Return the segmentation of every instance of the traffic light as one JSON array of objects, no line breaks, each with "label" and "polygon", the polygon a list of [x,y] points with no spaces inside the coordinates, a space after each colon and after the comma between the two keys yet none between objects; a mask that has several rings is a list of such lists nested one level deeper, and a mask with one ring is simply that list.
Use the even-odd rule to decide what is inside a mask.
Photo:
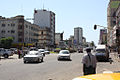
[{"label": "traffic light", "polygon": [[97,25],[94,25],[94,30],[98,29],[97,28]]}]

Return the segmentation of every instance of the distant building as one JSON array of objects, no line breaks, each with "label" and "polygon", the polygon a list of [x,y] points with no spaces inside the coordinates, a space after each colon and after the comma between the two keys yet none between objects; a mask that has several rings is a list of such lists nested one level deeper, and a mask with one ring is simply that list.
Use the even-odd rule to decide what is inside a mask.
[{"label": "distant building", "polygon": [[107,29],[100,29],[100,35],[99,44],[106,44],[107,42]]},{"label": "distant building", "polygon": [[83,29],[81,27],[77,27],[75,28],[74,29],[74,44],[77,45],[82,45],[83,43],[83,38],[82,40],[83,36]]},{"label": "distant building", "polygon": [[18,46],[17,45],[21,46],[24,42],[25,43],[28,45],[31,45],[37,43],[38,41],[38,39],[40,27],[34,24],[32,24],[29,22],[25,20],[23,15],[18,15],[18,16],[10,18],[7,18],[0,16],[0,38],[13,37],[14,41],[13,40],[14,45]]},{"label": "distant building", "polygon": [[87,42],[86,44],[86,38],[84,37],[82,38],[83,42],[83,46],[86,46]]},{"label": "distant building", "polygon": [[63,33],[55,33],[55,44],[58,45],[59,45],[60,41],[63,41]]},{"label": "distant building", "polygon": [[39,26],[45,28],[43,27],[48,27],[50,30],[48,32],[46,31],[47,34],[50,33],[48,34],[52,36],[50,38],[51,44],[48,45],[54,45],[55,43],[55,13],[51,11],[48,11],[44,9],[40,10],[34,10],[34,24],[39,25]]},{"label": "distant building", "polygon": [[51,35],[51,31],[49,27],[40,27],[39,36],[39,45],[38,45],[40,48],[51,47],[52,42],[51,38],[52,36]]}]

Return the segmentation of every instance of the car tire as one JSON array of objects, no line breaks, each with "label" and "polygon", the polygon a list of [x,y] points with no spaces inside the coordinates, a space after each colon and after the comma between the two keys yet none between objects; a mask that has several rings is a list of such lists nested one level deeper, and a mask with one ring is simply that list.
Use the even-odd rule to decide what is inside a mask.
[{"label": "car tire", "polygon": [[9,57],[8,54],[4,54],[4,58],[8,58]]},{"label": "car tire", "polygon": [[24,63],[27,63],[25,60]]},{"label": "car tire", "polygon": [[39,57],[37,61],[39,64],[40,60]]},{"label": "car tire", "polygon": [[42,57],[41,62],[43,62],[43,58]]}]

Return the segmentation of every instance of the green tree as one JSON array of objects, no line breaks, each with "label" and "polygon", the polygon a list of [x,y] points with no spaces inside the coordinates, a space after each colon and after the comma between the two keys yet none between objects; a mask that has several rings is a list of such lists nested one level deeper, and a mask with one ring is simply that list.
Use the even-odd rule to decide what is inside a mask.
[{"label": "green tree", "polygon": [[94,41],[92,41],[91,44],[92,47],[95,46]]},{"label": "green tree", "polygon": [[10,48],[12,44],[13,40],[13,38],[11,37],[7,37],[9,38],[1,38],[0,41],[1,47],[6,48]]}]

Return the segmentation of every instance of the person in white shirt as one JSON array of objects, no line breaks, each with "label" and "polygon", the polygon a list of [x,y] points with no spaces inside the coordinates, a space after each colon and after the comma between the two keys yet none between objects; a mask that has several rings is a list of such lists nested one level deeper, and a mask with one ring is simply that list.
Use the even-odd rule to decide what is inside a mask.
[{"label": "person in white shirt", "polygon": [[83,67],[83,71],[84,75],[95,74],[96,74],[96,67],[97,63],[96,56],[91,53],[91,49],[89,48],[86,49],[87,54],[84,55],[82,59]]}]

